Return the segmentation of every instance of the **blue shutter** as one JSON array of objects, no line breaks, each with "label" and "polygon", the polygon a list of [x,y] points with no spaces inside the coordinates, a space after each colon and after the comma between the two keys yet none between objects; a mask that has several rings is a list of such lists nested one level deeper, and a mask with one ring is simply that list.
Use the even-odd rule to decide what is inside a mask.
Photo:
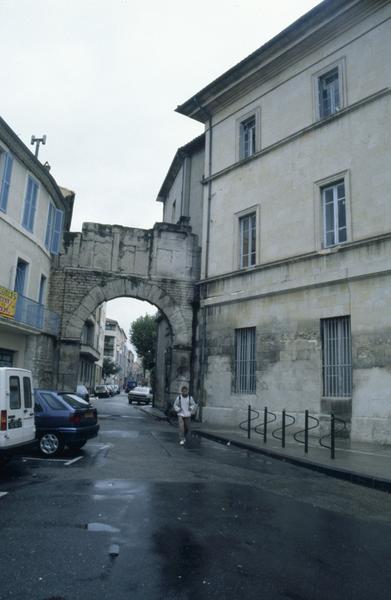
[{"label": "blue shutter", "polygon": [[53,234],[53,224],[55,209],[52,203],[50,201],[48,215],[46,232],[45,239],[45,247],[49,250],[51,250],[51,245]]},{"label": "blue shutter", "polygon": [[31,232],[33,232],[36,207],[38,191],[38,184],[30,177],[28,177],[28,181],[26,193],[24,211],[22,223],[23,227],[24,227]]},{"label": "blue shutter", "polygon": [[4,167],[3,176],[0,194],[0,210],[6,212],[8,199],[9,190],[11,178],[12,168],[13,162],[13,158],[10,154],[6,153],[4,159]]},{"label": "blue shutter", "polygon": [[53,232],[51,244],[51,252],[54,254],[58,254],[59,252],[61,236],[62,236],[63,211],[59,210],[60,209],[55,209],[54,222]]}]

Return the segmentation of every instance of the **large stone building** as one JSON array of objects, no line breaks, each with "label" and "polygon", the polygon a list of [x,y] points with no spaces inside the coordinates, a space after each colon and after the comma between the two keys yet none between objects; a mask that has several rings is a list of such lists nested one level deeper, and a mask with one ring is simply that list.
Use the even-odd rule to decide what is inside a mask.
[{"label": "large stone building", "polygon": [[33,372],[36,386],[39,380],[36,373],[40,372],[39,385],[52,385],[55,367],[52,363],[60,324],[59,315],[47,309],[47,303],[52,257],[58,254],[61,248],[63,232],[69,230],[75,193],[58,187],[47,166],[42,165],[39,161],[4,121],[0,117],[0,230],[1,250],[0,273],[0,365],[30,368]]},{"label": "large stone building", "polygon": [[[180,187],[187,177],[177,177],[185,167],[185,153],[174,159],[159,198],[165,202],[165,220],[175,222],[190,215],[189,205],[196,208],[189,222],[199,236],[202,253],[199,308],[195,338],[194,388],[203,404],[203,420],[219,423],[239,424],[249,403],[259,409],[265,406],[278,412],[285,408],[293,412],[334,413],[347,421],[353,439],[391,443],[391,273],[390,131],[391,121],[391,4],[389,0],[326,0],[176,109],[181,113],[205,124],[204,174],[190,190],[193,195],[184,203]],[[202,182],[203,191],[202,209],[198,191]]]}]

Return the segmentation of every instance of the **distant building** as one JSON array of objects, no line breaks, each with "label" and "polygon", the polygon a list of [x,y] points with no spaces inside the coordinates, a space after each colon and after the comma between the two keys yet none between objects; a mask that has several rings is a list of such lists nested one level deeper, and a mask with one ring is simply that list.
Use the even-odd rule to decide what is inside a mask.
[{"label": "distant building", "polygon": [[106,380],[123,386],[124,381],[128,374],[128,369],[129,349],[127,343],[127,336],[116,320],[106,318],[105,325],[104,350],[104,358],[110,359],[119,369],[118,372],[108,377]]},{"label": "distant building", "polygon": [[55,354],[56,339],[59,333],[59,316],[47,309],[47,303],[52,259],[61,249],[63,232],[69,230],[73,207],[74,193],[58,186],[48,169],[36,158],[4,120],[0,118],[0,230],[1,250],[0,273],[0,365],[30,368],[33,372],[35,384],[51,386],[53,379],[53,371],[43,368]]},{"label": "distant building", "polygon": [[102,369],[103,365],[106,313],[106,303],[102,303],[86,321],[82,330],[80,351],[79,382],[85,385],[88,389],[93,390],[96,384],[99,384],[102,380]]}]

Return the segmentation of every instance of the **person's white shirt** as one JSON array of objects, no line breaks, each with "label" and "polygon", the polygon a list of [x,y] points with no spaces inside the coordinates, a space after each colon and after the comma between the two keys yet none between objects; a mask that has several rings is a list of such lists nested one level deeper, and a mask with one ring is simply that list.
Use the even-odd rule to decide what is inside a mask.
[{"label": "person's white shirt", "polygon": [[178,416],[189,417],[196,412],[196,404],[193,399],[190,395],[186,396],[179,395],[176,399],[174,403],[174,409]]}]

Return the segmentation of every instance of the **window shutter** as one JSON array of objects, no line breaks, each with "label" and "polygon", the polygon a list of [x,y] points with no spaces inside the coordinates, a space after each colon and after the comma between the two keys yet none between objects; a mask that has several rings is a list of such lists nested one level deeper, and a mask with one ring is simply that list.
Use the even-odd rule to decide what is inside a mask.
[{"label": "window shutter", "polygon": [[54,225],[52,238],[51,245],[51,252],[54,254],[58,254],[59,252],[61,236],[62,232],[63,216],[63,211],[57,209],[53,209],[55,210],[54,217]]},{"label": "window shutter", "polygon": [[51,204],[50,202],[49,207],[46,232],[45,239],[45,246],[49,251],[51,248],[51,244],[52,238],[54,213],[55,209],[52,203]]},{"label": "window shutter", "polygon": [[8,197],[11,178],[13,162],[13,158],[10,154],[6,153],[5,155],[5,159],[2,184],[0,194],[0,209],[5,212],[7,208]]},{"label": "window shutter", "polygon": [[36,207],[38,191],[38,184],[29,176],[27,186],[22,224],[23,227],[32,232],[33,232],[34,222]]}]

